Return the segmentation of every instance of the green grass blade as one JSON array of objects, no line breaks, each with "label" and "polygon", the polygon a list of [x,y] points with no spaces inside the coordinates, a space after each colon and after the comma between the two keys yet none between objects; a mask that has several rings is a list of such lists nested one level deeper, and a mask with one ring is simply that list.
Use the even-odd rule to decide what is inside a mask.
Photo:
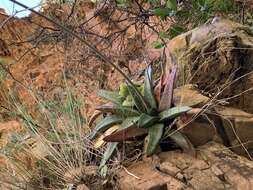
[{"label": "green grass blade", "polygon": [[100,121],[90,135],[89,138],[92,139],[95,137],[98,132],[102,132],[106,130],[111,127],[111,126],[122,122],[122,118],[118,116],[114,115],[111,115],[104,118],[104,119]]},{"label": "green grass blade", "polygon": [[144,88],[144,96],[145,100],[149,103],[150,107],[156,109],[157,107],[156,101],[154,95],[154,91],[152,81],[153,83],[152,76],[152,69],[150,65],[145,71]]},{"label": "green grass blade", "polygon": [[122,104],[123,100],[123,97],[120,96],[118,92],[116,92],[105,90],[98,90],[97,95],[102,98],[106,100],[108,100],[116,104]]},{"label": "green grass blade", "polygon": [[149,128],[148,135],[148,144],[146,152],[147,156],[150,156],[154,154],[156,149],[158,146],[162,137],[164,126],[164,124],[160,123],[158,124],[156,124]]},{"label": "green grass blade", "polygon": [[187,112],[191,110],[191,107],[185,106],[181,106],[183,107],[174,107],[164,111],[159,114],[160,118],[160,122],[162,122],[166,120],[172,119],[176,117],[177,117],[183,113]]}]

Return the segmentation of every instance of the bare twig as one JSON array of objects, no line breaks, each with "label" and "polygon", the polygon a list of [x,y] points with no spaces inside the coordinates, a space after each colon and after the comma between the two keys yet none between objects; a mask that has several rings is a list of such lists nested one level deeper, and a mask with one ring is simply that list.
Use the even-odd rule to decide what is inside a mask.
[{"label": "bare twig", "polygon": [[103,60],[103,61],[111,66],[120,73],[135,90],[138,95],[145,106],[147,110],[147,107],[144,99],[134,84],[128,76],[115,64],[106,56],[99,51],[96,47],[92,45],[87,41],[81,37],[73,31],[61,24],[48,17],[41,13],[40,13],[18,1],[14,0],[9,0],[14,3],[15,3],[24,8],[38,15],[43,18],[52,23],[74,37],[75,37],[83,43],[88,47]]}]

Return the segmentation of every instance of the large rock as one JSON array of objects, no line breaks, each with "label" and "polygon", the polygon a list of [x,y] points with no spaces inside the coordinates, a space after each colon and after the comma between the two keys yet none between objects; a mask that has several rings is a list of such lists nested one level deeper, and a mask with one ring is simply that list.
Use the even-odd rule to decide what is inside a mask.
[{"label": "large rock", "polygon": [[[253,66],[252,62],[253,58],[253,33],[251,29],[232,21],[220,18],[215,18],[204,25],[177,37],[171,40],[168,45],[170,55],[177,59],[179,67],[178,79],[179,79],[178,85],[190,83],[198,85],[199,88],[209,94],[213,95],[219,93],[218,99],[228,98],[230,99],[224,99],[231,103],[231,106],[242,109],[253,114],[253,101],[251,101],[253,97],[252,89],[253,83],[253,73],[252,75]],[[170,64],[168,64],[165,70],[169,71]]]},{"label": "large rock", "polygon": [[[178,128],[181,128],[181,132],[187,136],[194,146],[200,146],[212,140],[221,143],[223,143],[227,146],[231,147],[232,150],[237,153],[249,157],[253,152],[253,114],[248,113],[236,108],[221,106],[215,106],[214,109],[208,108],[207,111],[195,118],[194,119],[194,115],[183,115],[177,123]],[[195,108],[200,108],[199,111],[205,105],[210,104],[210,98],[207,97],[201,94],[198,89],[191,85],[180,86],[180,88],[175,89],[173,101],[176,106],[191,106]]]},{"label": "large rock", "polygon": [[[190,140],[191,142],[194,146],[198,146],[203,145],[209,141],[213,140],[216,134],[216,131],[212,124],[208,119],[208,118],[204,116],[200,116],[192,120],[192,116],[183,115],[185,116],[181,116],[181,118],[177,123],[178,128],[180,128],[187,123],[189,123],[184,127],[182,128],[181,132],[185,134]],[[192,85],[188,84],[190,85],[185,85],[175,89],[174,91],[173,102],[175,106],[187,106],[196,107],[200,108],[207,104],[210,100],[209,98],[201,94],[197,88]]]},{"label": "large rock", "polygon": [[233,108],[222,107],[218,107],[214,110],[221,116],[223,126],[228,138],[230,143],[231,149],[237,153],[242,155],[249,156],[248,154],[252,155],[253,147],[253,114],[251,114],[244,112],[244,111]]},{"label": "large rock", "polygon": [[201,107],[208,103],[210,100],[211,99],[206,96],[202,95],[199,91],[194,85],[190,84],[188,84],[175,89],[173,93],[173,104],[175,104],[175,106],[184,106],[197,107]]},{"label": "large rock", "polygon": [[125,169],[122,169],[119,175],[119,182],[122,190],[168,190],[166,189],[175,190],[189,189],[200,190],[251,190],[253,187],[253,163],[245,158],[238,156],[222,145],[211,142],[201,147],[200,147],[196,158],[190,156],[186,154],[183,154],[177,151],[165,152],[158,155],[152,162],[142,161],[136,163]]}]

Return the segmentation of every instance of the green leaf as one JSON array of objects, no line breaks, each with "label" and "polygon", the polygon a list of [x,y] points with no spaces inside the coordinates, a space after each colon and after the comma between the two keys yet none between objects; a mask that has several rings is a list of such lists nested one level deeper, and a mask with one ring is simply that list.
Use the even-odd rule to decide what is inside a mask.
[{"label": "green leaf", "polygon": [[152,74],[152,70],[151,66],[148,66],[146,70],[145,71],[144,88],[144,96],[145,100],[149,103],[150,107],[156,109],[157,107],[156,101],[154,95],[153,83]]},{"label": "green leaf", "polygon": [[148,144],[146,152],[147,156],[150,156],[154,154],[156,149],[159,144],[163,133],[164,125],[165,124],[158,123],[160,124],[156,124],[149,128],[148,137]]},{"label": "green leaf", "polygon": [[141,127],[146,128],[152,126],[155,122],[159,120],[159,118],[157,117],[151,116],[147,114],[143,113],[143,115],[142,113],[138,121],[138,126]]},{"label": "green leaf", "polygon": [[139,112],[131,108],[119,107],[115,109],[117,110],[116,111],[115,113],[122,116],[126,117],[139,116],[140,114]]},{"label": "green leaf", "polygon": [[121,83],[120,86],[119,95],[125,98],[129,95],[128,86],[127,84],[123,83]]},{"label": "green leaf", "polygon": [[131,117],[127,118],[123,121],[121,125],[121,129],[124,129],[132,126],[135,125],[140,118],[141,117]]},{"label": "green leaf", "polygon": [[101,170],[105,165],[106,163],[111,157],[113,153],[116,149],[118,144],[118,142],[111,142],[113,143],[108,143],[107,146],[106,150],[103,155],[103,157],[100,163],[99,169]]},{"label": "green leaf", "polygon": [[160,122],[162,122],[166,120],[172,119],[178,116],[183,113],[187,112],[191,110],[191,107],[186,106],[182,106],[180,107],[174,107],[164,111],[159,114],[160,118]]},{"label": "green leaf", "polygon": [[116,104],[122,104],[123,100],[123,97],[120,96],[118,92],[109,91],[105,90],[99,90],[97,93],[98,96],[103,98],[104,99],[108,100]]},{"label": "green leaf", "polygon": [[153,14],[156,16],[158,16],[162,18],[163,19],[167,18],[166,17],[171,15],[172,14],[172,10],[168,8],[157,8],[153,10]]},{"label": "green leaf", "polygon": [[[101,169],[100,167],[99,172],[102,177],[106,177],[108,170],[108,169],[107,165],[103,165],[105,166],[101,166]],[[72,190],[72,189],[71,188],[71,190]]]},{"label": "green leaf", "polygon": [[96,107],[96,110],[98,110],[104,113],[108,113],[107,112],[122,116],[123,117],[128,117],[137,116],[141,114],[136,110],[132,108],[127,107],[119,105],[110,105],[106,104],[101,106]]},{"label": "green leaf", "polygon": [[177,0],[167,0],[166,7],[172,10],[176,11],[177,9]]},{"label": "green leaf", "polygon": [[140,112],[142,112],[146,113],[148,108],[148,106],[145,101],[144,98],[145,97],[139,97],[141,96],[140,93],[136,92],[136,91],[132,86],[128,86],[128,89],[133,99],[135,105]]},{"label": "green leaf", "polygon": [[129,132],[129,128],[134,127],[139,119],[141,117],[129,117],[122,122],[120,130],[110,135],[106,136],[103,140],[104,140],[108,142],[121,142],[132,138],[136,136],[135,135],[139,134],[139,130],[141,132],[143,132],[138,129],[140,128],[134,129],[130,129],[130,134]]},{"label": "green leaf", "polygon": [[130,107],[130,108],[134,107],[134,102],[133,101],[125,100],[122,104],[122,106],[126,107]]},{"label": "green leaf", "polygon": [[116,0],[116,3],[120,4],[124,4],[127,3],[127,0]]},{"label": "green leaf", "polygon": [[188,153],[194,156],[196,155],[196,152],[194,147],[187,137],[185,135],[178,131],[173,131],[171,135],[168,136],[179,146],[184,150],[184,152]]},{"label": "green leaf", "polygon": [[162,43],[158,41],[153,41],[155,42],[152,42],[151,46],[156,49],[160,49],[166,46]]},{"label": "green leaf", "polygon": [[114,115],[111,115],[104,118],[104,119],[99,122],[93,131],[90,135],[89,138],[92,139],[95,137],[98,132],[102,132],[106,130],[112,126],[114,125],[122,122],[122,118],[118,116]]},{"label": "green leaf", "polygon": [[186,30],[186,29],[178,25],[174,25],[170,27],[168,32],[170,37],[170,39],[171,39],[187,31]]},{"label": "green leaf", "polygon": [[160,32],[159,33],[159,37],[165,39],[170,39],[170,37],[166,32],[162,31]]},{"label": "green leaf", "polygon": [[[191,18],[192,14],[191,16],[190,10],[179,10],[176,12],[176,16],[181,18],[182,19],[187,19]],[[185,28],[184,30],[186,30]]]}]

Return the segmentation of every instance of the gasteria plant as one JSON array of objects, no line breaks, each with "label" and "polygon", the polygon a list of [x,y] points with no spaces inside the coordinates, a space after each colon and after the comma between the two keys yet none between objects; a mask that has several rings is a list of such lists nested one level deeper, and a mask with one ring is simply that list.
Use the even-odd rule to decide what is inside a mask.
[{"label": "gasteria plant", "polygon": [[[104,167],[106,163],[116,148],[118,143],[124,141],[135,140],[139,137],[147,136],[148,140],[147,147],[145,151],[146,155],[149,156],[153,155],[161,140],[166,129],[172,132],[171,125],[176,117],[191,110],[191,108],[187,106],[177,107],[172,107],[172,103],[174,84],[177,69],[175,64],[171,71],[167,76],[163,75],[160,80],[157,86],[155,88],[152,76],[152,68],[150,65],[145,71],[145,75],[144,84],[133,86],[126,84],[121,84],[119,92],[108,91],[104,90],[99,90],[97,95],[111,102],[98,107],[97,110],[101,113],[105,113],[108,115],[98,123],[90,135],[90,139],[94,139],[98,134],[103,132],[116,125],[120,126],[116,132],[104,137],[104,141],[108,142],[108,146],[100,165],[100,168]],[[174,131],[170,137],[172,140],[184,149],[189,149],[193,150],[193,147],[187,138],[178,131]],[[137,89],[140,92],[136,92]],[[141,94],[142,97],[138,96]]]}]

